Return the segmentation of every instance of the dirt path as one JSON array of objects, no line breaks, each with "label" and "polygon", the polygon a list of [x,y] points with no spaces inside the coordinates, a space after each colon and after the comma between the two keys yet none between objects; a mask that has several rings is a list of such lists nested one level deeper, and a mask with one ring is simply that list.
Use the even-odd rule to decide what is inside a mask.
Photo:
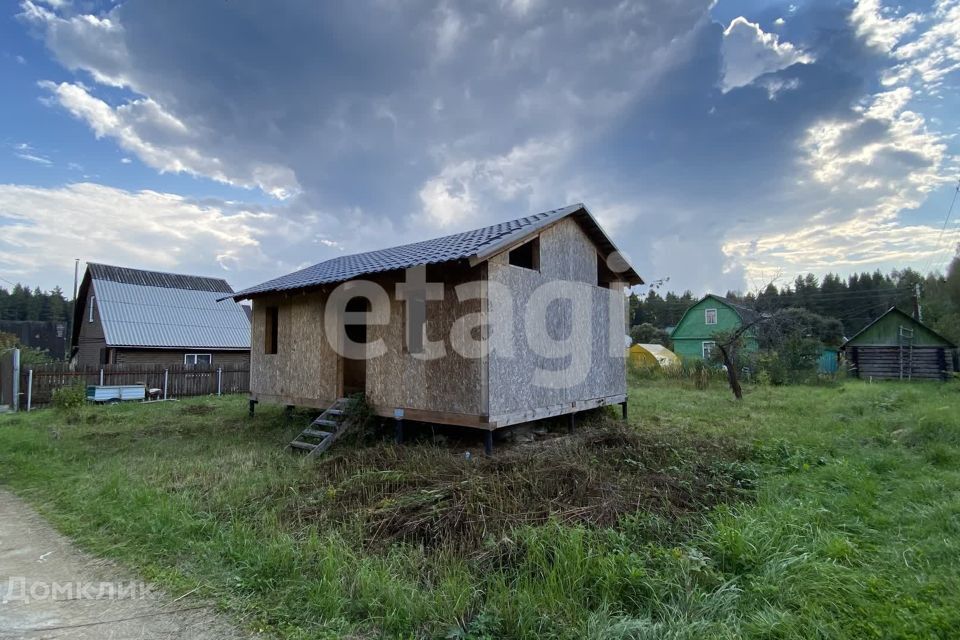
[{"label": "dirt path", "polygon": [[180,599],[170,598],[134,580],[113,564],[81,553],[65,538],[59,534],[30,507],[11,493],[0,489],[0,640],[69,638],[73,640],[101,639],[186,640],[246,638],[214,613],[187,598]]}]

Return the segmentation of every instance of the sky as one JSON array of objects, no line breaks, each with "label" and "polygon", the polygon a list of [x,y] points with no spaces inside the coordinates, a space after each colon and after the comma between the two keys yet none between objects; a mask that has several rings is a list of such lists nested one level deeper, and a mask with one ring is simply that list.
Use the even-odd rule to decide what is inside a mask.
[{"label": "sky", "polygon": [[900,268],[943,269],[960,237],[960,212],[943,227],[960,172],[960,0],[918,2],[709,0],[489,0],[484,2],[357,0],[342,4],[299,0],[147,1],[27,0],[3,4],[0,31],[0,287],[16,282],[72,290],[74,260],[223,277],[238,289],[341,255],[440,236],[578,202],[585,203],[647,282],[669,278],[669,290],[747,291],[802,274]]}]

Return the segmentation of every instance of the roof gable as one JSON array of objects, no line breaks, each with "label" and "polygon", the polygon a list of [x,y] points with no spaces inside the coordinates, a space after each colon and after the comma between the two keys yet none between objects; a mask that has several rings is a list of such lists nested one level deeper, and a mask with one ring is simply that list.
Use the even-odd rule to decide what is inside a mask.
[{"label": "roof gable", "polygon": [[[260,294],[299,289],[346,281],[365,275],[409,268],[415,266],[463,260],[476,264],[527,238],[545,227],[573,215],[584,227],[592,241],[608,255],[618,250],[583,204],[576,204],[477,229],[410,244],[374,251],[338,257],[237,292],[234,299],[241,299]],[[641,284],[642,279],[624,259],[622,274],[632,284]]]},{"label": "roof gable", "polygon": [[169,348],[199,348],[217,350],[241,350],[250,348],[250,321],[242,306],[230,299],[223,300],[223,295],[233,290],[224,279],[131,269],[91,263],[88,267],[81,285],[74,316],[73,345],[77,344],[80,327],[87,319],[91,297],[95,297],[97,319],[101,324],[106,344],[112,347]]},{"label": "roof gable", "polygon": [[671,337],[683,338],[683,336],[677,334],[678,330],[682,331],[685,327],[684,323],[690,313],[705,303],[712,303],[726,308],[733,312],[739,319],[740,323],[745,324],[751,324],[756,322],[760,317],[759,312],[744,306],[732,302],[726,298],[713,294],[708,294],[687,308],[671,332]]},{"label": "roof gable", "polygon": [[957,347],[952,342],[929,327],[898,308],[894,306],[856,333],[843,344],[842,349],[848,346],[888,346],[894,344],[899,344],[899,323],[907,323],[914,332],[914,346],[932,346],[940,345],[952,348]]}]

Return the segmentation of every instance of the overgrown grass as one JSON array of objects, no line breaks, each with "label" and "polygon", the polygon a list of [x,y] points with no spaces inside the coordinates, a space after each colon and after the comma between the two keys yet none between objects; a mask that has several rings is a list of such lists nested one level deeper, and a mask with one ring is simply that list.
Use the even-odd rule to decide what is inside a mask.
[{"label": "overgrown grass", "polygon": [[960,633],[960,418],[958,385],[845,383],[827,387],[750,387],[743,403],[733,401],[721,383],[700,391],[684,381],[643,380],[630,389],[631,425],[628,431],[600,422],[582,432],[502,451],[493,459],[465,460],[461,451],[425,445],[344,446],[317,463],[285,454],[283,446],[301,425],[284,423],[280,410],[264,406],[252,421],[241,398],[205,399],[159,405],[104,407],[0,417],[0,482],[23,495],[88,550],[123,561],[177,593],[197,588],[247,624],[283,637],[636,638],[734,638],[957,637]]}]

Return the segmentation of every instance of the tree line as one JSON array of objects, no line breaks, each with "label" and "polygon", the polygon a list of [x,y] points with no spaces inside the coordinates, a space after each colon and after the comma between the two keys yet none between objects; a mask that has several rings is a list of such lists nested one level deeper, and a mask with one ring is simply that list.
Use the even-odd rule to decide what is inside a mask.
[{"label": "tree line", "polygon": [[[845,278],[832,273],[819,278],[812,274],[796,277],[793,282],[782,286],[772,283],[756,293],[727,292],[725,297],[731,301],[766,314],[773,314],[788,309],[801,309],[816,315],[839,321],[843,336],[850,337],[895,305],[912,314],[914,294],[919,290],[923,322],[956,343],[960,343],[960,255],[954,258],[945,274],[935,272],[924,275],[913,269],[894,270],[886,274],[879,271],[858,273]],[[644,296],[631,293],[628,312],[632,333],[644,339],[636,341],[664,343],[669,328],[676,326],[686,309],[698,300],[689,290],[680,294],[669,292],[663,295],[654,287]]]},{"label": "tree line", "polygon": [[0,286],[0,320],[13,321],[70,321],[72,314],[72,303],[66,299],[63,292],[59,286],[47,292],[41,291],[38,286],[33,289],[18,283],[9,290]]}]

